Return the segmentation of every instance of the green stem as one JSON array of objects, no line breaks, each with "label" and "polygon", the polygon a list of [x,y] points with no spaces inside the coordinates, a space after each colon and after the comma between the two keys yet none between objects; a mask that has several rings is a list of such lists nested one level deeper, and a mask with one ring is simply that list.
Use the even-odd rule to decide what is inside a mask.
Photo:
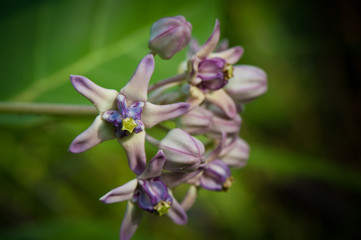
[{"label": "green stem", "polygon": [[146,134],[145,138],[149,143],[155,147],[158,147],[160,142],[161,141],[159,141],[148,134]]},{"label": "green stem", "polygon": [[27,114],[40,114],[44,115],[67,116],[94,116],[98,114],[97,110],[94,106],[86,105],[55,104],[37,103],[31,103],[9,102],[0,102],[0,113],[4,113]]},{"label": "green stem", "polygon": [[149,93],[159,88],[160,87],[171,83],[180,82],[186,79],[186,73],[183,73],[160,81],[154,84],[149,86],[148,89],[148,93]]}]

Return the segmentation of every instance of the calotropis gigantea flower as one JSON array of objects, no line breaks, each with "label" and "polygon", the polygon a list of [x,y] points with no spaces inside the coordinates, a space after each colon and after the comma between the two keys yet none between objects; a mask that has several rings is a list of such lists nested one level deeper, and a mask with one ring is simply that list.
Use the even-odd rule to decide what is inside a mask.
[{"label": "calotropis gigantea flower", "polygon": [[180,51],[187,46],[191,38],[192,25],[182,16],[178,16],[174,17],[167,17],[160,19],[153,24],[150,31],[151,35],[148,43],[148,47],[162,58],[165,59],[169,59],[173,57],[176,53]]},{"label": "calotropis gigantea flower", "polygon": [[135,232],[142,217],[144,211],[146,211],[159,216],[166,214],[177,224],[185,224],[187,221],[187,216],[184,210],[172,195],[166,184],[162,179],[162,169],[166,160],[166,158],[162,151],[160,150],[149,163],[143,173],[136,178],[121,186],[112,190],[99,199],[106,204],[124,201],[128,201],[128,205],[126,211],[122,224],[120,234],[120,239],[125,240],[130,239]]},{"label": "calotropis gigantea flower", "polygon": [[131,170],[137,174],[143,173],[146,163],[145,151],[144,147],[145,141],[145,134],[144,127],[149,128],[165,120],[171,119],[183,114],[188,110],[190,104],[184,103],[177,103],[166,105],[157,105],[147,102],[147,91],[149,82],[154,70],[154,57],[150,54],[142,59],[137,68],[134,74],[126,86],[121,89],[119,93],[115,90],[106,89],[97,85],[87,78],[82,76],[72,75],[70,78],[75,89],[94,104],[99,113],[90,127],[74,139],[69,148],[69,152],[78,153],[83,152],[104,141],[116,138],[125,150]]},{"label": "calotropis gigantea flower", "polygon": [[[221,88],[223,88],[233,76],[233,64],[239,60],[243,53],[243,48],[238,46],[217,52],[213,52],[217,46],[220,35],[220,27],[219,22],[217,19],[213,32],[209,38],[188,61],[187,67],[188,69],[188,82],[193,86],[195,86],[202,91],[194,92],[197,90],[192,90],[198,99],[199,101],[203,101],[204,98],[220,107],[226,113],[229,118],[233,118],[236,114],[236,107],[232,100]],[[193,51],[197,48],[196,44],[192,44]]]}]

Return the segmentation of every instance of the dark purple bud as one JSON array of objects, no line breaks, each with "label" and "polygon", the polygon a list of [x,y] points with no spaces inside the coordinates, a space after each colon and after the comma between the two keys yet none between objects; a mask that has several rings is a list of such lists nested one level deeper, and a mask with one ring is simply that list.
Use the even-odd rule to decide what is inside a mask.
[{"label": "dark purple bud", "polygon": [[176,53],[180,51],[187,46],[189,42],[191,37],[192,25],[182,16],[178,16],[174,17],[169,17],[163,18],[157,21],[152,25],[150,33],[150,38],[148,43],[148,47],[154,52],[158,54],[161,58],[165,59],[169,59],[173,57]]},{"label": "dark purple bud", "polygon": [[200,186],[206,189],[216,191],[226,191],[231,186],[233,179],[230,174],[230,170],[227,165],[222,161],[218,159],[217,159],[213,161],[209,163],[208,163],[200,179]]}]

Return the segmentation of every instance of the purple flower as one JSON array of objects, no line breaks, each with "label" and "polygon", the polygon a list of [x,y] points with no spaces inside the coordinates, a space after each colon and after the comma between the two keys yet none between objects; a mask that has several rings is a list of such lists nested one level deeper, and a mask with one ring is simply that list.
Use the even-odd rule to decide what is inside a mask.
[{"label": "purple flower", "polygon": [[[190,83],[199,87],[204,90],[208,89],[211,90],[217,90],[221,88],[226,85],[229,79],[233,77],[233,68],[232,64],[236,63],[239,60],[243,53],[243,48],[239,47],[239,46],[221,51],[212,53],[217,46],[219,40],[220,34],[219,20],[216,20],[216,24],[212,33],[208,40],[198,50],[191,58],[188,63],[189,79]],[[192,51],[195,51],[197,45],[193,44]]]},{"label": "purple flower", "polygon": [[151,30],[151,34],[148,46],[151,50],[158,54],[161,58],[165,59],[169,59],[173,57],[176,53],[180,51],[187,46],[189,42],[191,37],[192,25],[182,16],[177,16],[175,17],[169,17],[163,18],[157,21],[152,25]]},{"label": "purple flower", "polygon": [[145,141],[145,134],[144,127],[149,128],[163,121],[177,117],[188,110],[190,104],[184,103],[178,103],[166,105],[157,105],[147,102],[147,91],[149,82],[154,70],[154,57],[150,54],[142,59],[137,68],[134,74],[126,86],[121,89],[119,93],[115,90],[106,89],[97,85],[90,80],[82,76],[72,75],[70,78],[75,89],[95,105],[99,113],[90,127],[74,139],[69,148],[69,152],[78,153],[83,152],[104,141],[116,138],[123,147],[127,155],[129,165],[132,171],[138,174],[142,173],[145,167],[146,161],[144,145]]},{"label": "purple flower", "polygon": [[199,105],[204,99],[220,107],[230,119],[234,118],[237,112],[236,106],[233,101],[222,89],[233,77],[233,65],[239,60],[243,53],[243,48],[239,46],[231,48],[225,49],[228,45],[228,42],[221,43],[220,49],[216,49],[220,35],[220,25],[217,19],[212,33],[207,41],[200,48],[195,40],[191,42],[190,52],[193,54],[188,61],[187,67],[188,69],[188,82],[193,86],[195,86],[202,91],[193,90],[190,103],[193,106]]},{"label": "purple flower", "polygon": [[142,174],[137,176],[138,177],[119,187],[112,190],[99,199],[106,204],[124,201],[128,201],[127,207],[120,231],[120,239],[125,240],[130,239],[135,232],[142,217],[144,211],[146,211],[159,216],[166,214],[177,224],[185,224],[187,221],[187,216],[184,210],[172,195],[166,184],[162,179],[162,169],[166,160],[164,153],[160,150],[149,163]]}]

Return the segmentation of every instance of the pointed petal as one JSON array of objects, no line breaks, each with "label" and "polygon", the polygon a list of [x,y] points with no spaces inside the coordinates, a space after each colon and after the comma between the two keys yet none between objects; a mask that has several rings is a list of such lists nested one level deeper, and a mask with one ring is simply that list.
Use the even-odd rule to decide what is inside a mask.
[{"label": "pointed petal", "polygon": [[126,153],[128,159],[128,163],[130,168],[134,173],[138,175],[142,173],[144,170],[146,165],[145,144],[145,131],[141,131],[143,132],[136,133],[124,138],[118,138],[119,143],[122,145]]},{"label": "pointed petal", "polygon": [[91,126],[86,130],[75,138],[72,142],[69,148],[69,151],[73,153],[80,153],[85,151],[104,141],[109,140],[115,138],[115,134],[114,127],[110,124],[101,119],[101,116],[97,116]]},{"label": "pointed petal", "polygon": [[170,104],[166,105],[156,105],[149,102],[147,102],[143,110],[142,117],[142,121],[144,124],[146,128],[150,128],[159,123],[163,121],[175,118],[183,114],[189,110],[190,104],[181,102],[179,103]]},{"label": "pointed petal", "polygon": [[134,191],[138,183],[138,179],[134,179],[119,187],[112,190],[99,199],[101,201],[106,204],[124,201],[126,200],[130,200],[133,197]]},{"label": "pointed petal", "polygon": [[186,211],[188,211],[193,205],[197,197],[197,187],[193,185],[191,185],[188,190],[182,202],[181,203],[182,208]]},{"label": "pointed petal", "polygon": [[227,63],[231,64],[235,64],[240,59],[243,54],[244,50],[242,47],[238,46],[236,47],[230,48],[226,50],[220,52],[212,53],[210,55],[211,58],[220,58],[225,59]]},{"label": "pointed petal", "polygon": [[182,207],[172,195],[173,199],[172,207],[169,210],[167,215],[171,218],[174,223],[179,225],[183,225],[187,223],[188,219],[187,215],[185,211]]},{"label": "pointed petal", "polygon": [[214,51],[215,52],[220,52],[225,50],[229,48],[229,40],[227,39],[222,39],[218,44],[218,45]]},{"label": "pointed petal", "polygon": [[71,75],[70,78],[72,84],[75,89],[81,94],[93,103],[100,113],[110,109],[115,109],[115,99],[117,95],[118,94],[116,90],[102,88],[87,78],[82,76],[76,75]]},{"label": "pointed petal", "polygon": [[206,100],[207,100],[220,108],[221,108],[224,113],[231,119],[235,117],[237,113],[236,105],[235,104],[231,97],[222,89],[215,91],[206,94]]},{"label": "pointed petal", "polygon": [[216,19],[216,21],[215,26],[211,35],[204,45],[203,44],[197,53],[197,56],[200,58],[204,58],[210,54],[216,47],[218,43],[220,35],[220,25],[218,19]]},{"label": "pointed petal", "polygon": [[166,158],[162,150],[159,150],[158,152],[149,163],[145,170],[144,171],[138,178],[141,179],[145,179],[160,176],[163,168],[163,166],[166,160]]},{"label": "pointed petal", "polygon": [[147,91],[150,79],[153,73],[155,65],[153,56],[152,54],[148,54],[142,59],[137,68],[134,74],[126,86],[120,90],[120,93],[126,96],[128,103],[131,103],[135,101],[141,101],[146,102],[147,98]]},{"label": "pointed petal", "polygon": [[134,234],[143,216],[144,212],[134,204],[133,203],[129,201],[128,203],[122,223],[120,231],[120,240],[129,240]]}]

